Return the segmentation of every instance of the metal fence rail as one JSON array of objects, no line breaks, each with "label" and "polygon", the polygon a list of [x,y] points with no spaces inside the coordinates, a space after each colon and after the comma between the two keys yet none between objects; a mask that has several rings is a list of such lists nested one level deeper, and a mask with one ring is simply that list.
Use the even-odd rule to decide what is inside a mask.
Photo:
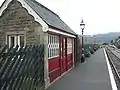
[{"label": "metal fence rail", "polygon": [[37,90],[44,86],[44,45],[28,45],[24,47],[19,47],[17,44],[17,46],[13,48],[14,47],[8,48],[6,45],[2,50],[1,48],[0,57],[0,90]]}]

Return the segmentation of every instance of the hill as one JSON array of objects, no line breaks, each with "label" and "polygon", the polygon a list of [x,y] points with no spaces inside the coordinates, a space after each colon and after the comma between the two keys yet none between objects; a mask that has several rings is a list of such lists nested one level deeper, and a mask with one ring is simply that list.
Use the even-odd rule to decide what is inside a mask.
[{"label": "hill", "polygon": [[118,37],[119,35],[120,37],[120,32],[109,32],[111,33],[104,34],[100,34],[92,35],[96,38],[96,42],[106,43],[110,43],[112,39],[114,39]]}]

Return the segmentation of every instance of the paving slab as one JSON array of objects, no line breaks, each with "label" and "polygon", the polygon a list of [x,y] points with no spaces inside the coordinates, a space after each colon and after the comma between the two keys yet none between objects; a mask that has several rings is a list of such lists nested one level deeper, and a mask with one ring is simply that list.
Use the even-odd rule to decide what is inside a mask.
[{"label": "paving slab", "polygon": [[85,63],[81,63],[76,67],[71,70],[71,71],[66,74],[61,78],[58,80],[47,89],[48,90],[112,90],[112,86],[111,86],[109,74],[106,61],[105,58],[104,52],[103,49],[100,49],[92,55],[91,56],[91,57],[86,59]]}]

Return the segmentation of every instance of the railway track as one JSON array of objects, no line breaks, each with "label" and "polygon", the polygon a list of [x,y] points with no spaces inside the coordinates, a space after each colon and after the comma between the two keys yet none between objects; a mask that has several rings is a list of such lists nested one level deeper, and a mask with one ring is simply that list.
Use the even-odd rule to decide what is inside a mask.
[{"label": "railway track", "polygon": [[[117,57],[119,56],[117,56],[112,52],[110,48],[106,48],[106,52],[110,63],[111,65],[114,76],[118,89],[119,90],[120,90],[120,58]],[[120,52],[116,52],[119,53],[120,55]]]}]

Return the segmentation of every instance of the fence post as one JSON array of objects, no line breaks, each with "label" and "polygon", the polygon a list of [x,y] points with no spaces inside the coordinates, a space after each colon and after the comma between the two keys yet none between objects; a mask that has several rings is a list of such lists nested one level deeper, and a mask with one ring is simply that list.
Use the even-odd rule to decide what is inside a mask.
[{"label": "fence post", "polygon": [[48,60],[48,34],[46,33],[44,33],[44,74],[45,86],[45,90],[50,84],[49,73]]}]

